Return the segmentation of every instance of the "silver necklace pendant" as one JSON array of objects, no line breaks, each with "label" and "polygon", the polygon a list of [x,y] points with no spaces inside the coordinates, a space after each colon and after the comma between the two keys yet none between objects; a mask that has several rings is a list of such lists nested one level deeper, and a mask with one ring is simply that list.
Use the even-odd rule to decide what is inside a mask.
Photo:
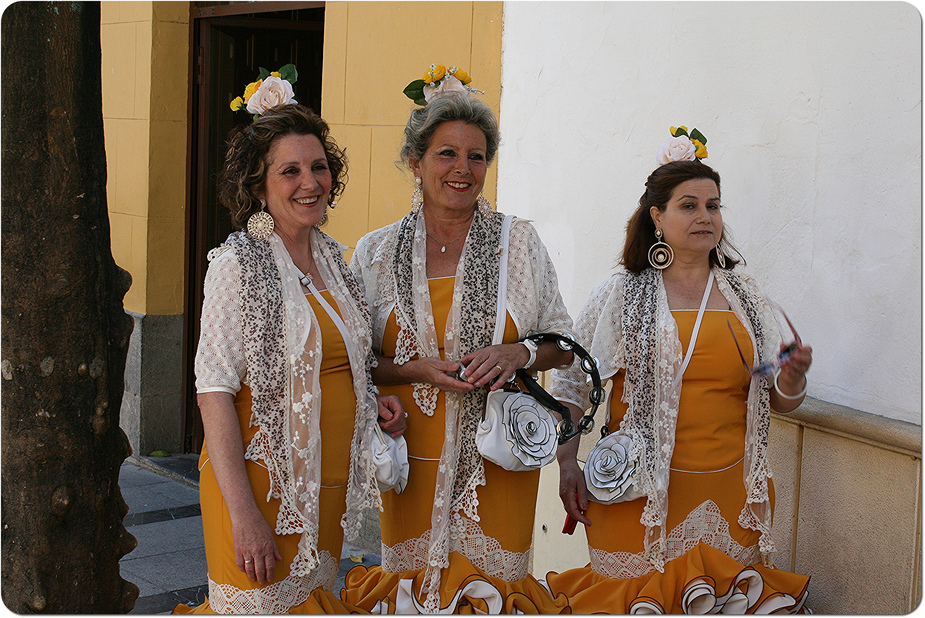
[{"label": "silver necklace pendant", "polygon": [[444,244],[441,249],[441,253],[445,253],[446,251],[446,247]]}]

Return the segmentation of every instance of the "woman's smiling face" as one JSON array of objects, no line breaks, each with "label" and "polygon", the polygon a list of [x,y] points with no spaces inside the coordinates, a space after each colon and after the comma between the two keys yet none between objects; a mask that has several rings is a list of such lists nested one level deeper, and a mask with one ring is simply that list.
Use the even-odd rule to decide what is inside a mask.
[{"label": "woman's smiling face", "polygon": [[429,145],[421,159],[411,161],[411,167],[416,177],[421,178],[425,210],[475,211],[477,199],[483,189],[487,167],[487,143],[485,135],[479,127],[462,121],[447,121],[438,126],[431,137]]},{"label": "woman's smiling face", "polygon": [[675,253],[690,253],[695,258],[709,259],[709,253],[720,241],[723,229],[719,189],[713,180],[706,178],[697,178],[677,184],[663,212],[656,207],[651,207],[650,212],[656,227],[663,232],[665,242],[670,245]]},{"label": "woman's smiling face", "polygon": [[332,178],[325,151],[316,135],[289,134],[278,138],[272,144],[267,155],[267,165],[263,196],[275,224],[283,234],[295,235],[319,223],[324,215],[332,182]]}]

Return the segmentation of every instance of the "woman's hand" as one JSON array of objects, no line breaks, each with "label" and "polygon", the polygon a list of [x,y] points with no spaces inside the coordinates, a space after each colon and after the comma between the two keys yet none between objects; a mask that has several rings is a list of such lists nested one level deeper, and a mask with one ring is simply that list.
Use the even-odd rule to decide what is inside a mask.
[{"label": "woman's hand", "polygon": [[208,392],[197,395],[209,454],[209,462],[227,508],[232,525],[232,536],[237,567],[253,581],[263,583],[272,581],[275,570],[275,562],[282,559],[275,544],[273,531],[260,512],[248,478],[244,457],[243,440],[234,404],[234,395],[226,392]]},{"label": "woman's hand", "polygon": [[583,472],[575,459],[561,458],[559,462],[560,477],[559,494],[566,512],[574,519],[590,527],[591,522],[584,514],[588,506],[588,494]]},{"label": "woman's hand", "polygon": [[[587,489],[583,472],[577,462],[577,455],[579,447],[580,438],[576,437],[557,447],[557,458],[560,474],[559,494],[566,512],[575,520],[590,527],[591,521],[584,515],[589,502]],[[582,410],[576,405],[569,402],[562,402],[568,410],[573,423],[577,423],[582,415]]]},{"label": "woman's hand", "polygon": [[515,375],[516,370],[522,368],[530,358],[529,352],[525,346],[519,343],[503,344],[489,346],[468,354],[460,359],[460,363],[466,367],[465,378],[469,383],[478,388],[491,384],[489,388],[493,391],[503,387],[510,378]]},{"label": "woman's hand", "polygon": [[465,381],[459,380],[455,376],[461,365],[456,362],[445,361],[435,357],[427,357],[415,359],[400,365],[395,364],[393,358],[381,356],[377,354],[378,366],[371,370],[375,385],[388,385],[422,383],[430,384],[436,386],[442,390],[457,393],[464,393],[474,390],[475,386]]},{"label": "woman's hand", "polygon": [[[812,348],[799,343],[796,349],[792,351],[787,359],[781,363],[780,371],[776,378],[776,388],[772,387],[770,394],[771,408],[777,412],[784,413],[792,411],[800,405],[804,397],[799,394],[807,387],[806,375],[812,363]],[[782,343],[781,350],[786,347]]]},{"label": "woman's hand", "polygon": [[275,543],[272,529],[258,510],[247,515],[244,520],[232,523],[232,533],[236,562],[239,569],[247,575],[249,579],[262,584],[272,582],[275,570],[275,563],[282,559]]},{"label": "woman's hand", "polygon": [[383,431],[389,434],[392,438],[396,438],[402,435],[406,429],[406,422],[407,414],[404,410],[400,400],[397,396],[390,395],[377,397],[379,424]]},{"label": "woman's hand", "polygon": [[[812,348],[809,346],[803,346],[801,343],[796,349],[791,352],[787,360],[782,363],[780,368],[782,374],[779,378],[778,384],[783,388],[785,384],[790,385],[799,385],[799,388],[795,388],[787,394],[793,394],[800,391],[805,384],[805,375],[808,371],[812,363]],[[786,347],[782,344],[781,348],[782,350]]]}]

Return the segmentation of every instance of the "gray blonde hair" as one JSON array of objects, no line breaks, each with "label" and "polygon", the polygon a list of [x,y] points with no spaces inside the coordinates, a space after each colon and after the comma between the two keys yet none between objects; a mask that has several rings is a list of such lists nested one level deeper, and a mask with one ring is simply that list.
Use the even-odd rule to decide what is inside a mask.
[{"label": "gray blonde hair", "polygon": [[486,138],[486,161],[490,164],[496,155],[500,139],[500,135],[497,118],[492,110],[483,102],[470,96],[460,95],[445,95],[436,97],[424,107],[413,110],[405,128],[405,140],[400,153],[402,163],[409,166],[411,160],[420,160],[426,151],[434,132],[443,122],[462,121],[475,126],[482,130]]}]

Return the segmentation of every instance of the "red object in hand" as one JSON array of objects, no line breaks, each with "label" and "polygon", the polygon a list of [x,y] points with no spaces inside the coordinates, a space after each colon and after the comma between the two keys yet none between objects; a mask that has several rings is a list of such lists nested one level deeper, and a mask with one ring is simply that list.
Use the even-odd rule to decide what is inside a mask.
[{"label": "red object in hand", "polygon": [[576,519],[572,518],[570,514],[567,514],[562,532],[564,534],[572,535],[576,528],[578,522]]}]

